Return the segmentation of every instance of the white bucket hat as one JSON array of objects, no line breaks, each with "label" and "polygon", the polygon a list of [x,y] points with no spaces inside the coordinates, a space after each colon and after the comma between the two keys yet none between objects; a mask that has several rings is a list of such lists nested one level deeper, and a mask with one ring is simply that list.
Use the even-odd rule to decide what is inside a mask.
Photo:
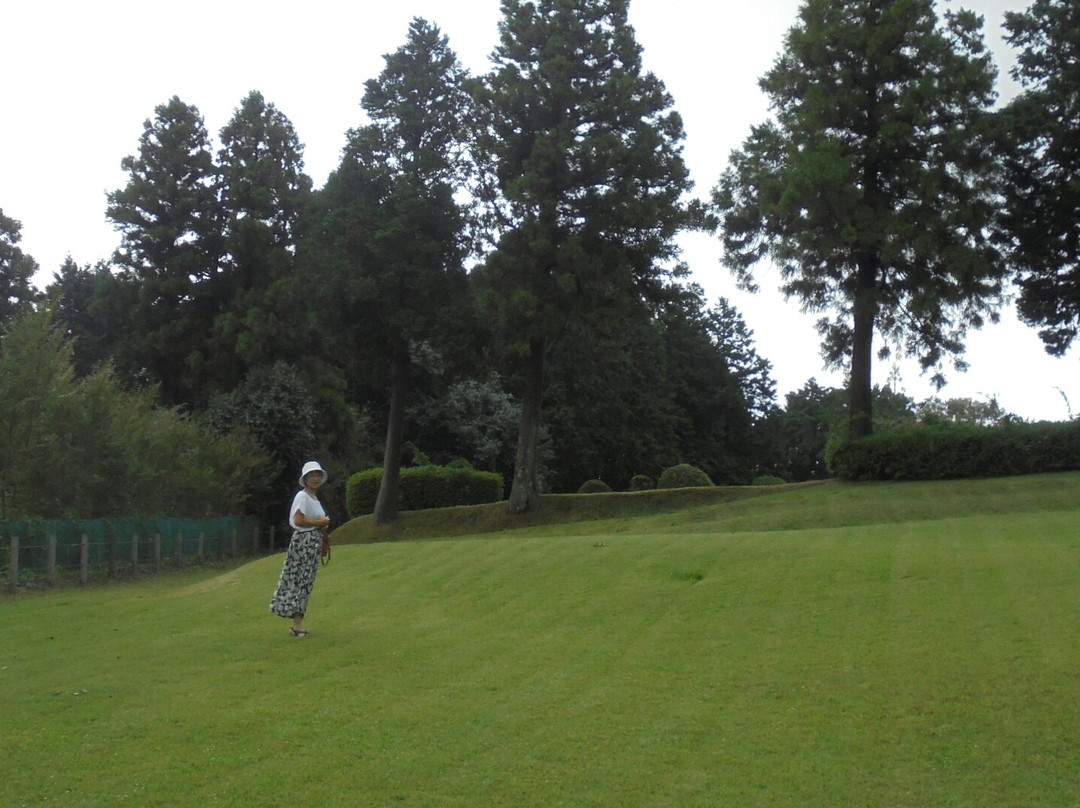
[{"label": "white bucket hat", "polygon": [[299,480],[299,483],[301,487],[305,486],[304,478],[310,473],[315,472],[321,472],[323,475],[324,482],[329,478],[326,472],[317,461],[309,461],[304,464]]}]

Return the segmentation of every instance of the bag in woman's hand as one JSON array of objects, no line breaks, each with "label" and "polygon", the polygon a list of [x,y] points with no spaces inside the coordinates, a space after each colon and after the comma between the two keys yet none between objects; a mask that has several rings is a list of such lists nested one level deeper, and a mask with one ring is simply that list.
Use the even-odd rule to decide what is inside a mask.
[{"label": "bag in woman's hand", "polygon": [[330,532],[328,527],[322,527],[320,530],[322,539],[321,558],[322,564],[327,564],[331,559],[331,545]]}]

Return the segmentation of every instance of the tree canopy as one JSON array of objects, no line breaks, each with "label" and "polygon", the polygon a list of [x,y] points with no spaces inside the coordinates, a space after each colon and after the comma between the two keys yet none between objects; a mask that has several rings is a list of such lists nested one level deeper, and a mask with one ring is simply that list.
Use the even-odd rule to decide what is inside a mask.
[{"label": "tree canopy", "polygon": [[0,208],[0,328],[20,312],[26,310],[40,297],[33,287],[31,281],[38,268],[36,261],[18,246],[21,239],[21,223],[5,215]]},{"label": "tree canopy", "polygon": [[[499,40],[486,75],[469,77],[439,27],[417,18],[378,75],[357,86],[364,118],[348,132],[340,163],[320,190],[303,173],[303,145],[288,118],[256,90],[243,98],[213,144],[197,108],[172,97],[145,122],[137,153],[122,160],[128,183],[108,196],[108,214],[121,236],[113,261],[59,267],[43,305],[28,282],[37,264],[20,250],[20,223],[0,215],[0,495],[22,514],[82,516],[150,507],[162,513],[242,506],[276,519],[302,462],[315,456],[332,472],[328,506],[341,509],[348,474],[383,463],[377,520],[395,517],[397,473],[403,463],[468,463],[512,476],[510,510],[532,509],[541,491],[572,492],[595,478],[620,491],[686,463],[720,483],[748,483],[764,475],[797,481],[828,476],[825,447],[843,434],[924,422],[1014,420],[993,401],[912,402],[902,391],[871,384],[873,358],[894,351],[917,357],[940,380],[944,361],[959,359],[966,331],[997,315],[1007,256],[1018,270],[1021,315],[1042,328],[1049,351],[1064,352],[1080,328],[1075,132],[1076,10],[1060,0],[1040,0],[1007,18],[1024,92],[1001,114],[992,114],[994,70],[976,16],[962,10],[937,17],[933,0],[806,0],[762,86],[771,103],[771,117],[752,130],[712,193],[713,220],[723,227],[724,260],[744,287],[753,288],[766,261],[778,267],[784,292],[818,315],[825,359],[851,371],[846,392],[808,382],[778,406],[771,370],[736,307],[688,282],[676,235],[704,220],[682,157],[683,124],[661,80],[645,70],[624,0],[503,0]],[[64,466],[45,486],[26,486],[14,464],[21,457]],[[140,503],[107,487],[117,472],[141,474]],[[210,467],[221,491],[202,489],[198,466]]]},{"label": "tree canopy", "polygon": [[626,0],[542,0],[538,3],[503,0],[499,44],[492,56],[493,68],[477,87],[478,122],[477,155],[483,178],[479,191],[487,206],[497,245],[482,270],[483,298],[505,346],[522,361],[522,415],[510,508],[518,513],[536,505],[538,448],[545,356],[574,319],[611,319],[618,310],[656,294],[676,255],[674,236],[687,220],[682,196],[691,187],[681,153],[683,124],[659,78],[643,70],[640,48],[628,23]]},{"label": "tree canopy", "polygon": [[1019,271],[1019,311],[1025,322],[1042,327],[1039,333],[1049,354],[1062,355],[1076,339],[1080,326],[1080,136],[1080,106],[1077,102],[1077,88],[1080,84],[1080,6],[1071,0],[1036,0],[1026,11],[1006,13],[1007,42],[1020,49],[1012,76],[1025,88],[1003,111],[1002,142],[1005,156],[1006,188],[1002,216],[1010,257]]},{"label": "tree canopy", "polygon": [[129,350],[146,375],[145,380],[160,384],[164,400],[173,405],[199,397],[207,357],[203,342],[191,336],[211,333],[217,303],[206,293],[206,286],[218,277],[222,251],[223,217],[219,197],[220,180],[205,126],[199,110],[175,97],[155,109],[154,119],[145,121],[137,155],[125,157],[121,164],[130,177],[126,187],[109,193],[107,214],[121,235],[121,245],[114,258],[138,283],[138,298],[130,317],[133,331]]},{"label": "tree canopy", "polygon": [[989,236],[997,201],[990,121],[995,71],[981,36],[981,19],[967,11],[949,12],[939,21],[932,0],[807,0],[787,35],[784,50],[759,84],[769,98],[774,117],[757,127],[735,153],[713,195],[723,229],[724,261],[746,287],[754,288],[753,268],[767,259],[780,268],[784,294],[801,299],[804,310],[826,314],[818,323],[827,362],[850,367],[850,425],[855,435],[871,431],[871,371],[875,330],[885,338],[883,354],[896,347],[919,359],[924,369],[939,368],[945,355],[959,355],[966,328],[981,325],[987,311],[994,318],[1002,290],[1003,263]]},{"label": "tree canopy", "polygon": [[335,304],[351,314],[338,322],[339,333],[358,344],[367,344],[390,366],[391,389],[383,469],[374,517],[381,523],[396,517],[397,487],[402,452],[406,390],[417,345],[439,343],[456,317],[465,314],[465,212],[455,197],[465,180],[464,125],[468,99],[464,87],[466,75],[440,29],[419,18],[411,22],[406,42],[394,53],[385,57],[385,67],[378,77],[367,82],[362,104],[371,122],[350,131],[340,167],[329,180],[321,198],[320,250],[324,263],[320,273],[335,296]]}]

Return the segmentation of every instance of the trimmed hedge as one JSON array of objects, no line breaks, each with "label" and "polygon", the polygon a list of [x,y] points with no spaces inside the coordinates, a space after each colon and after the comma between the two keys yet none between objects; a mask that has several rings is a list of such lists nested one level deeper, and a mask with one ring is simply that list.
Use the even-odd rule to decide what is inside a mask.
[{"label": "trimmed hedge", "polygon": [[[502,475],[492,472],[483,472],[468,468],[427,465],[401,469],[398,505],[398,510],[416,510],[498,502],[503,499],[504,483]],[[350,518],[373,513],[382,474],[382,467],[353,474],[348,480],[346,494],[346,505]]]},{"label": "trimmed hedge", "polygon": [[656,487],[655,481],[647,475],[641,474],[637,474],[632,477],[630,481],[629,488],[631,492],[651,490]]},{"label": "trimmed hedge", "polygon": [[842,442],[834,447],[829,458],[830,469],[835,475],[847,480],[931,480],[1019,475],[1080,469],[1080,420],[1061,423],[1009,424],[991,427],[963,425],[934,425],[877,433],[859,440]]},{"label": "trimmed hedge", "polygon": [[680,464],[664,470],[660,476],[656,486],[659,489],[681,488],[688,487],[710,487],[715,486],[713,482],[703,470],[689,464]]}]

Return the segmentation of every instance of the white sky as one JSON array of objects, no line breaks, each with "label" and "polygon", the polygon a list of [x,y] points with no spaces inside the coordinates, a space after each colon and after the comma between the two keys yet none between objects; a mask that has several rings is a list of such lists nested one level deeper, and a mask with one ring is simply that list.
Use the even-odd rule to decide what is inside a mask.
[{"label": "white sky", "polygon": [[[4,43],[0,55],[0,209],[22,223],[22,248],[40,263],[39,286],[46,285],[68,254],[82,266],[110,257],[119,240],[105,216],[105,193],[127,184],[120,159],[136,152],[144,121],[174,94],[200,110],[213,140],[249,91],[258,90],[292,121],[305,148],[306,170],[319,188],[338,162],[347,129],[363,122],[359,105],[364,81],[380,73],[383,55],[401,46],[411,17],[420,15],[442,28],[460,59],[473,73],[483,73],[497,41],[498,0],[377,0],[282,2],[278,0],[199,0],[159,4],[142,0],[36,1],[11,3],[4,13]],[[781,49],[784,34],[795,20],[800,0],[632,0],[630,14],[648,67],[665,82],[688,131],[684,154],[700,195],[714,187],[731,153],[768,113],[757,83]],[[964,375],[950,370],[942,397],[997,398],[1004,408],[1029,419],[1065,420],[1070,415],[1063,393],[1080,415],[1080,383],[1076,349],[1060,360],[1045,355],[1035,330],[1018,323],[1010,306],[999,324],[970,334],[966,358],[972,368]],[[728,296],[754,332],[758,353],[772,362],[780,400],[814,376],[822,385],[842,386],[840,376],[823,371],[812,317],[801,314],[797,300],[785,301],[777,291],[778,273],[761,266],[759,295],[741,293],[721,265],[719,239],[698,234],[683,237],[684,257],[711,300]],[[998,56],[1000,94],[1006,99],[1016,91],[1006,72],[1014,59],[1000,38],[1004,11],[1025,9],[1029,0],[969,0],[961,4],[985,15],[987,40]],[[900,388],[919,402],[935,392],[913,364],[875,363],[874,381],[881,384],[898,371]],[[962,5],[953,0],[938,9]]]}]

